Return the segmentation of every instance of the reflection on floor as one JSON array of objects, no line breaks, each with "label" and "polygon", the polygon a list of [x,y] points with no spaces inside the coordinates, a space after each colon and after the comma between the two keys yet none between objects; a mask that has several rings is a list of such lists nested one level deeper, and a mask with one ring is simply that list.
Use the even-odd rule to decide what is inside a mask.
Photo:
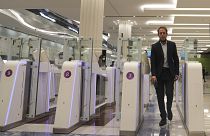
[{"label": "reflection on floor", "polygon": [[89,122],[88,122],[84,125],[97,126],[104,126],[109,122],[115,117],[114,115],[115,109],[115,105],[111,106],[103,106],[97,110],[96,114],[94,118],[94,119]]},{"label": "reflection on floor", "polygon": [[[175,102],[173,104],[173,109],[174,116],[173,120],[171,124],[162,129],[158,126],[160,119],[159,112],[157,102],[157,100],[153,89],[150,91],[153,91],[150,103],[145,113],[144,114],[144,121],[141,129],[138,134],[138,136],[187,136],[186,132],[184,128],[181,120],[177,110]],[[83,126],[74,131],[70,134],[67,135],[69,136],[106,136],[115,136],[119,135],[119,132],[120,122],[115,119],[117,118],[114,118],[114,107],[107,107],[103,109],[102,109],[96,114],[96,118],[93,120],[87,123]],[[47,117],[37,121],[32,122],[16,128],[10,130],[6,132],[0,132],[0,136],[4,135],[19,136],[64,136],[62,135],[52,134],[52,130],[54,121],[54,115]],[[206,135],[210,136],[210,76],[206,76],[206,82],[204,82],[204,91],[203,89],[204,97],[204,123]]]},{"label": "reflection on floor", "polygon": [[[89,122],[88,122],[83,126],[74,131],[71,135],[76,134],[80,134],[99,135],[104,135],[102,134],[111,135],[119,135],[119,122],[114,119],[112,118],[114,118],[115,106],[107,106],[97,110],[95,119],[94,119]],[[31,122],[30,124],[26,124],[22,126],[9,130],[11,132],[16,133],[16,135],[34,134],[39,135],[45,135],[43,134],[49,135],[53,135],[52,133],[54,120],[55,114],[52,115],[41,119],[36,121]],[[32,132],[34,133],[29,133]]]},{"label": "reflection on floor", "polygon": [[206,82],[202,82],[205,83],[203,85],[203,87],[204,91],[203,89],[204,96],[206,94],[210,94],[210,76],[206,76]]},{"label": "reflection on floor", "polygon": [[41,119],[30,122],[28,123],[33,124],[54,124],[55,117],[55,113],[54,111],[51,115],[41,118]]},{"label": "reflection on floor", "polygon": [[172,122],[165,127],[161,129],[159,126],[160,116],[157,101],[156,96],[154,96],[150,103],[146,112],[144,115],[144,121],[141,129],[138,135],[139,136],[187,136],[186,132],[181,120],[178,112],[176,106],[175,102],[173,102],[173,106],[172,108],[173,114],[173,118]]},{"label": "reflection on floor", "polygon": [[[103,126],[105,125],[114,118],[115,106],[116,105],[111,105],[113,106],[103,106],[97,110],[95,117],[91,121],[86,123],[85,125],[96,126]],[[49,116],[47,116],[38,120],[36,120],[28,123],[33,124],[54,124],[55,116],[55,112],[54,112]]]},{"label": "reflection on floor", "polygon": [[[173,106],[173,110],[174,116],[172,123],[165,128],[161,130],[158,124],[160,120],[160,119],[156,97],[157,96],[154,96],[148,108],[145,113],[145,117],[144,119],[143,126],[138,134],[138,136],[187,136],[186,132],[184,128],[181,120],[178,114],[176,107],[174,102]],[[85,125],[79,128],[67,136],[106,136],[115,136],[119,135],[119,130],[120,122],[116,120],[112,114],[105,114],[111,109],[107,108],[109,109],[105,109],[103,114],[106,115],[105,118],[111,116],[113,119],[103,126],[99,123],[99,126],[95,125],[98,123],[96,123],[97,121],[88,125]],[[14,135],[19,136],[32,135],[41,136],[43,135],[52,136],[55,134],[52,134],[52,129],[53,125],[51,124],[28,124],[21,126],[11,130],[8,132],[4,133],[0,133],[2,135]]]},{"label": "reflection on floor", "polygon": [[[150,100],[151,100],[147,110],[146,111],[144,115],[144,121],[141,129],[138,134],[138,136],[187,136],[186,132],[184,128],[181,120],[177,110],[175,102],[173,104],[173,108],[172,108],[174,115],[174,117],[172,123],[166,127],[162,129],[161,130],[158,124],[160,120],[159,112],[157,102],[156,96],[154,95],[153,95]],[[113,114],[112,113],[114,112],[113,107],[108,107],[103,110],[101,110],[101,114],[96,114],[98,115],[94,121],[90,122],[74,131],[70,134],[67,135],[69,136],[115,136],[119,135],[119,131],[120,123],[115,119]],[[49,121],[47,123],[49,124],[44,124],[49,119],[45,119],[41,121],[41,124],[26,124],[22,126],[15,128],[4,133],[0,133],[0,135],[25,136],[27,135],[34,136],[54,136],[52,133],[53,124]],[[204,115],[205,123],[205,128],[206,134],[210,136],[210,78],[208,76],[207,78],[207,82],[204,83],[204,107],[205,111]],[[54,135],[56,136],[62,136],[64,135]],[[154,92],[151,94],[155,94]],[[205,93],[205,92],[209,92],[209,93]],[[51,119],[54,117],[50,117]]]},{"label": "reflection on floor", "polygon": [[207,76],[206,78],[206,82],[204,82],[204,124],[206,135],[209,135],[210,136],[210,76]]}]

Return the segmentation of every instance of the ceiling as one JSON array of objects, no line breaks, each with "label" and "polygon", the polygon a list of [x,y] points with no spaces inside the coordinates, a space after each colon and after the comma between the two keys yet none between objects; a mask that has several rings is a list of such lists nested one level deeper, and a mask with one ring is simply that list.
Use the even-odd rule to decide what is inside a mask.
[{"label": "ceiling", "polygon": [[[104,23],[104,31],[111,34],[110,42],[116,45],[117,41],[118,33],[118,25],[114,23],[118,20],[127,20],[136,21],[137,25],[132,26],[132,36],[138,36],[142,37],[146,39],[146,44],[150,44],[156,41],[157,35],[155,32],[157,28],[161,25],[167,26],[169,30],[169,35],[168,39],[170,39],[176,42],[178,47],[182,47],[186,38],[188,38],[193,42],[196,38],[198,41],[198,47],[205,47],[208,43],[210,46],[210,35],[209,31],[210,15],[210,0],[204,0],[202,1],[194,0],[142,0],[105,0]],[[15,9],[23,14],[24,14],[24,9],[42,9],[47,8],[71,20],[72,19],[79,21],[80,17],[80,8],[81,0],[28,0],[13,0],[13,2],[5,1],[1,1],[0,9]],[[28,21],[34,25],[44,29],[55,29],[52,31],[61,30],[65,32],[68,30],[63,29],[59,26],[51,27],[49,23],[41,23],[33,20],[33,15],[28,15]],[[21,29],[21,25],[14,21],[10,18],[5,19],[6,15],[0,14],[0,22],[3,26],[14,27]],[[168,24],[163,23],[157,24],[151,22],[151,24],[147,21],[155,21],[156,23],[159,21],[167,21]],[[23,31],[27,31],[31,31],[27,29],[23,29]],[[141,6],[144,6],[144,10],[142,10]],[[210,51],[209,49],[203,52]]]}]

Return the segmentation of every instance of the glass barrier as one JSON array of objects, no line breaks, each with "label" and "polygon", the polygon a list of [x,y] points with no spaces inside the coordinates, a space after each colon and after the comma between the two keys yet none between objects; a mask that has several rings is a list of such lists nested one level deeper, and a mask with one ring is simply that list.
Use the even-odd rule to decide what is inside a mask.
[{"label": "glass barrier", "polygon": [[65,61],[69,61],[74,60],[77,58],[80,58],[75,56],[79,56],[79,54],[77,50],[78,44],[77,39],[75,38],[71,38],[73,39],[65,39],[64,44],[63,55],[65,56],[63,56]]},{"label": "glass barrier", "polygon": [[89,63],[90,64],[92,64],[92,60],[93,46],[93,41],[90,37],[90,39],[83,39],[83,38],[79,40],[79,49],[78,49],[80,52],[80,57],[79,55],[80,59],[81,60],[82,60]]},{"label": "glass barrier", "polygon": [[132,38],[130,39],[123,39],[122,42],[122,52],[121,52],[123,56],[123,58],[127,60],[128,61],[139,61],[139,62],[141,61],[142,47],[142,40],[138,38]]},{"label": "glass barrier", "polygon": [[[30,63],[30,76],[30,81],[28,81],[30,88],[29,90],[30,92],[28,97],[30,98],[29,103],[28,112],[27,117],[34,117],[42,113],[49,111],[49,109],[55,107],[50,103],[56,101],[59,89],[60,76],[61,70],[62,65],[64,61],[69,60],[75,59],[85,61],[88,65],[84,68],[88,76],[85,75],[89,81],[90,90],[91,88],[92,66],[98,56],[93,56],[93,39],[63,39],[64,43],[58,43],[45,39],[25,34],[11,30],[5,30],[5,35],[0,37],[0,55],[3,60],[16,60],[27,59]],[[96,106],[101,104],[105,102],[105,85],[106,77],[100,76],[96,76]],[[112,65],[113,61],[116,60],[116,53],[112,53],[110,50],[104,49],[102,50],[106,50],[106,65]],[[44,100],[46,105],[40,109],[36,106],[40,105]],[[135,50],[137,45],[136,45],[138,41],[134,41],[133,44]],[[12,32],[14,34],[10,38],[7,34]],[[3,37],[7,35],[9,37]]]},{"label": "glass barrier", "polygon": [[7,60],[11,60],[12,58],[13,51],[12,53],[13,39],[12,38],[4,37],[0,37],[0,53],[2,60],[7,61]]},{"label": "glass barrier", "polygon": [[181,60],[190,61],[195,59],[193,58],[197,58],[198,49],[197,46],[197,40],[195,39],[191,39],[187,38],[184,40],[184,44],[182,49],[180,53]]},{"label": "glass barrier", "polygon": [[46,51],[47,56],[50,62],[53,63],[55,60],[56,59],[59,57],[59,53],[62,53],[63,51],[63,49],[64,45],[50,41],[43,39],[42,38],[42,43],[41,48]]},{"label": "glass barrier", "polygon": [[1,31],[0,38],[0,55],[3,61],[14,60],[19,60],[24,59],[28,60],[29,66],[27,70],[29,70],[28,76],[29,80],[25,84],[29,84],[30,88],[28,89],[29,93],[28,99],[30,98],[28,102],[27,117],[31,118],[43,113],[48,112],[50,108],[52,108],[55,106],[59,88],[60,77],[61,67],[63,63],[63,55],[64,47],[63,43],[57,43],[46,39],[42,39],[31,35],[24,34],[20,32],[17,32],[13,30],[1,27],[0,26]]},{"label": "glass barrier", "polygon": [[181,60],[180,63],[179,69],[180,73],[179,78],[176,82],[176,101],[177,105],[182,117],[183,117],[184,120],[185,118],[185,73],[186,75],[185,70],[185,61]]},{"label": "glass barrier", "polygon": [[117,52],[116,51],[112,51],[108,49],[104,49],[102,50],[106,51],[106,66],[110,67],[114,67],[115,66],[115,62],[117,58]]},{"label": "glass barrier", "polygon": [[178,106],[178,108],[184,121],[186,121],[186,117],[185,112],[186,112],[185,105],[185,91],[186,85],[185,87],[186,82],[186,78],[185,80],[186,74],[186,70],[185,62],[188,61],[194,61],[195,58],[197,58],[197,51],[198,53],[197,46],[197,40],[195,39],[186,38],[184,41],[184,44],[182,50],[180,52],[180,60],[179,69],[180,73],[178,81],[176,81],[176,102]]}]

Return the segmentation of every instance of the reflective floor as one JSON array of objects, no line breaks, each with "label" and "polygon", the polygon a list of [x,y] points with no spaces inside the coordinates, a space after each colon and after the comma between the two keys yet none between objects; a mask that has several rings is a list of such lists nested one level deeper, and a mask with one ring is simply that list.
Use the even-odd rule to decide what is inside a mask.
[{"label": "reflective floor", "polygon": [[[171,124],[166,126],[165,128],[161,129],[160,128],[158,124],[160,120],[156,96],[153,96],[149,105],[145,112],[144,123],[143,121],[143,126],[138,134],[138,136],[186,136],[186,133],[181,120],[178,113],[174,102],[173,106],[173,110],[174,116],[173,120]],[[94,125],[83,126],[79,128],[70,134],[69,135],[77,136],[81,135],[82,136],[87,136],[85,135],[92,136],[94,135],[101,136],[105,135],[110,136],[115,136],[119,135],[119,122],[118,120],[117,122],[115,118],[103,126],[92,126]],[[25,125],[15,128],[5,133],[1,133],[1,135],[13,135],[18,136],[18,135],[22,136],[29,135],[40,136],[45,135],[50,136],[56,134],[52,134],[52,129],[53,125],[51,124],[25,124]]]},{"label": "reflective floor", "polygon": [[207,76],[206,78],[206,82],[204,82],[204,125],[206,134],[210,136],[210,76]]},{"label": "reflective floor", "polygon": [[156,96],[154,96],[151,100],[150,104],[148,107],[144,116],[144,120],[143,125],[138,135],[139,136],[187,136],[187,134],[184,127],[179,115],[179,114],[176,107],[175,102],[173,102],[173,108],[172,106],[173,115],[173,119],[170,124],[168,123],[166,127],[162,128],[159,127],[160,116],[158,107],[157,102]]},{"label": "reflective floor", "polygon": [[[161,129],[158,124],[159,124],[160,118],[159,113],[156,96],[152,87],[151,87],[153,92],[151,96],[150,103],[145,111],[144,116],[144,121],[142,127],[139,132],[137,136],[187,136],[186,132],[184,128],[178,112],[176,107],[175,100],[173,103],[173,112],[174,116],[172,121],[170,125],[168,125],[164,128]],[[119,130],[120,122],[115,119],[113,115],[109,113],[110,118],[109,122],[104,123],[104,125],[91,124],[85,125],[79,128],[70,134],[67,135],[70,136],[115,136],[119,135]],[[15,128],[3,133],[0,133],[0,136],[6,135],[19,136],[29,136],[27,135],[34,136],[62,136],[64,135],[52,134],[52,132],[53,124],[44,124],[40,123],[42,124],[26,124],[22,126]],[[206,134],[210,136],[210,81],[208,76],[207,80],[208,81],[204,83],[204,114],[205,130]],[[109,112],[114,112],[111,110],[106,110],[106,112],[111,111]],[[103,116],[107,118],[109,117],[107,116]]]}]

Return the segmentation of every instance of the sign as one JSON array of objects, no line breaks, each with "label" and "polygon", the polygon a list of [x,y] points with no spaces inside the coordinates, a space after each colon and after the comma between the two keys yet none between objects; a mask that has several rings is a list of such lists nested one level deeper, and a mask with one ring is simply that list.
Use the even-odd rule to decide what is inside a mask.
[{"label": "sign", "polygon": [[65,78],[69,78],[71,75],[71,71],[68,70],[64,72],[64,76]]},{"label": "sign", "polygon": [[129,79],[130,80],[134,78],[134,73],[132,72],[128,72],[126,76],[128,80]]},{"label": "sign", "polygon": [[10,77],[12,74],[13,73],[11,69],[8,69],[5,73],[6,78],[7,77]]}]

